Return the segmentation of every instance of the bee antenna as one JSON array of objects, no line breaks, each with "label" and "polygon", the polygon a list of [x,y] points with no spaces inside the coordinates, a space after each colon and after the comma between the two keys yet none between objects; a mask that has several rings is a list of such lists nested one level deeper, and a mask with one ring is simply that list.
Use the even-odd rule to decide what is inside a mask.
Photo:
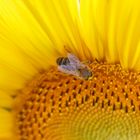
[{"label": "bee antenna", "polygon": [[68,46],[64,45],[64,49],[65,49],[67,53],[71,53],[70,48]]}]

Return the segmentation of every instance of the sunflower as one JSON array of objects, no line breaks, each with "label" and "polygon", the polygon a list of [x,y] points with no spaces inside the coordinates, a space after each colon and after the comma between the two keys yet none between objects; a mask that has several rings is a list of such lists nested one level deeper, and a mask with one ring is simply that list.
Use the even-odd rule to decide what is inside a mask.
[{"label": "sunflower", "polygon": [[[140,36],[140,0],[50,0],[1,0],[0,3],[0,90],[0,140],[92,140],[140,140],[140,57],[140,44],[139,40]],[[55,60],[60,57],[67,57],[68,52],[78,57],[79,61],[89,68],[88,70],[92,73],[92,77],[86,80],[77,76],[59,71]]]}]

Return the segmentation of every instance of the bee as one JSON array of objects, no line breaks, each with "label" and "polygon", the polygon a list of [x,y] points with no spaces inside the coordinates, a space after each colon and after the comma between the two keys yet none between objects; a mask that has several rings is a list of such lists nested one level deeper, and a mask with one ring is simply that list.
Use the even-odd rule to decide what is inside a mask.
[{"label": "bee", "polygon": [[79,77],[79,78],[87,80],[92,77],[92,72],[88,67],[88,66],[84,64],[74,55],[70,53],[68,53],[67,57],[61,57],[57,58],[56,62],[58,66],[58,70],[67,74],[69,74]]}]

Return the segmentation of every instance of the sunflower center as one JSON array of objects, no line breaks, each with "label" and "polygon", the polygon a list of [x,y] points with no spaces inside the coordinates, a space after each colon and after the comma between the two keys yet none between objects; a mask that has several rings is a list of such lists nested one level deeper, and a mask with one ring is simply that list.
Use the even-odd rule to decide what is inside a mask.
[{"label": "sunflower center", "polygon": [[123,70],[119,64],[110,64],[94,62],[89,65],[93,73],[92,79],[88,80],[83,80],[71,75],[68,75],[58,71],[57,68],[52,68],[37,75],[29,85],[24,88],[22,95],[20,98],[20,104],[15,108],[16,112],[16,119],[19,139],[24,140],[114,140],[139,140],[140,138],[140,73],[129,71]]}]

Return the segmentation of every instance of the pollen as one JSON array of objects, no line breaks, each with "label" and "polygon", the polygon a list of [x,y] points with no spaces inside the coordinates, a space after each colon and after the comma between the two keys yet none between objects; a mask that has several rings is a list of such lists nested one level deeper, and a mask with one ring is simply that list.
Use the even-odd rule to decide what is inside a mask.
[{"label": "pollen", "polygon": [[80,79],[77,77],[59,72],[57,68],[53,67],[48,70],[44,71],[39,74],[22,90],[18,101],[18,105],[15,104],[16,126],[16,132],[19,140],[140,140],[140,73],[132,71],[127,71],[123,69],[119,64],[108,64],[105,62],[95,62],[88,64],[94,76],[88,80]]}]

